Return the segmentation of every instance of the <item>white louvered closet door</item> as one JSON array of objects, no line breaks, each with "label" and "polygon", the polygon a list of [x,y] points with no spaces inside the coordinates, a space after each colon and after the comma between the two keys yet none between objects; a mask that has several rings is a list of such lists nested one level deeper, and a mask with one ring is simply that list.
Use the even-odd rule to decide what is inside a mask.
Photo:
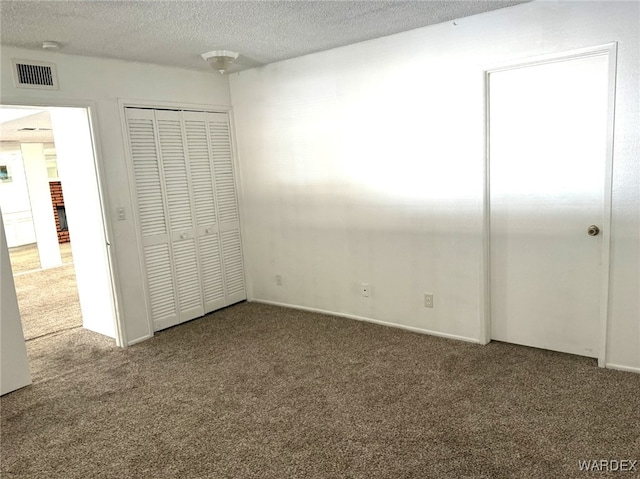
[{"label": "white louvered closet door", "polygon": [[216,310],[229,304],[226,300],[225,294],[218,220],[213,182],[213,167],[211,159],[211,147],[207,130],[207,114],[203,112],[183,112],[191,179],[191,188],[194,200],[196,228],[205,312]]},{"label": "white louvered closet door", "polygon": [[228,114],[220,113],[206,113],[211,145],[215,195],[218,214],[226,301],[228,305],[246,299],[243,262],[236,187],[233,164],[231,139]]},{"label": "white louvered closet door", "polygon": [[154,324],[154,329],[160,329],[176,324],[179,320],[176,294],[173,276],[173,267],[169,231],[166,217],[161,166],[158,152],[154,112],[150,110],[126,108],[126,120],[130,143],[134,180],[136,189],[147,284],[149,305]]},{"label": "white louvered closet door", "polygon": [[202,112],[125,108],[138,204],[150,308],[155,331],[201,316],[206,313],[246,299],[236,186],[234,175],[228,115]]},{"label": "white louvered closet door", "polygon": [[180,323],[203,315],[204,311],[198,253],[194,211],[190,185],[190,174],[185,142],[185,133],[183,129],[182,113],[178,111],[156,110],[155,115],[156,120],[165,187],[175,274],[178,297]]}]

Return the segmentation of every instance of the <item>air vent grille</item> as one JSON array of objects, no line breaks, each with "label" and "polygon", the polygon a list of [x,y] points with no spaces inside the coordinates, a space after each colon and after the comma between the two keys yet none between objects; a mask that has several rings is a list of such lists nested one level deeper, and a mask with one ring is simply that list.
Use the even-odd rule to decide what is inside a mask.
[{"label": "air vent grille", "polygon": [[14,74],[15,86],[19,88],[58,89],[57,77],[56,72],[55,65],[50,63],[36,62],[17,60],[13,60],[14,68]]}]

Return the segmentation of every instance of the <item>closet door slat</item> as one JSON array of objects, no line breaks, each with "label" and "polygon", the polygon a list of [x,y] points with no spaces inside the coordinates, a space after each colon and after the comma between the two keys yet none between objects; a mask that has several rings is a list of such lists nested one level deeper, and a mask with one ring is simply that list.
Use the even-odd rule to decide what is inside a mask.
[{"label": "closet door slat", "polygon": [[168,227],[165,211],[165,205],[161,167],[157,148],[156,127],[153,111],[141,109],[127,108],[125,112],[130,144],[133,174],[137,196],[138,212],[141,232],[147,294],[147,298],[155,330],[170,326],[176,323],[179,318]]}]

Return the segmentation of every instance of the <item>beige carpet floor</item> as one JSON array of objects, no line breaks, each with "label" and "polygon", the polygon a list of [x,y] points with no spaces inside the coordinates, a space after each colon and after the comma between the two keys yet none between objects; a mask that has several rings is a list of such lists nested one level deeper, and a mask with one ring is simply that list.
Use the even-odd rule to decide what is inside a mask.
[{"label": "beige carpet floor", "polygon": [[208,316],[159,333],[152,339],[126,349],[115,348],[112,341],[80,328],[28,342],[34,385],[1,397],[1,474],[3,478],[380,478],[541,478],[638,477],[638,472],[580,473],[578,460],[623,459],[640,460],[640,375],[598,368],[592,359],[499,343],[481,346],[418,334],[357,321],[251,303],[241,303]]},{"label": "beige carpet floor", "polygon": [[70,247],[70,243],[60,244],[62,258],[64,265],[48,269],[40,269],[37,245],[28,245],[10,249],[10,256],[25,339],[29,340],[82,326],[82,316],[79,301],[76,279]]},{"label": "beige carpet floor", "polygon": [[73,263],[62,266],[45,270],[39,270],[16,275],[14,279],[25,339],[29,340],[61,331],[82,326],[82,317],[77,289],[75,273]]},{"label": "beige carpet floor", "polygon": [[[14,274],[40,269],[40,260],[38,252],[37,244],[22,245],[24,246],[14,247],[9,249],[10,259],[12,270]],[[62,263],[65,264],[73,263],[71,248],[71,242],[59,244]]]}]

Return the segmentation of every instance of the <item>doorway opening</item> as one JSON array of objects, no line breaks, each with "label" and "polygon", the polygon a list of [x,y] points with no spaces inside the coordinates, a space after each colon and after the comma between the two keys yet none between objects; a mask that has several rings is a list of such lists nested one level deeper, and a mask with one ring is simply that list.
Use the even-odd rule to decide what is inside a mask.
[{"label": "doorway opening", "polygon": [[615,43],[533,61],[487,72],[487,136],[486,249],[486,338],[545,349],[596,358],[600,367],[606,364],[606,332],[608,297],[612,159],[613,155],[613,101],[615,97]]},{"label": "doorway opening", "polygon": [[96,165],[88,109],[72,107],[2,106],[0,112],[0,203],[23,328],[25,341],[40,340],[77,328],[83,328],[117,339],[116,312]]}]

